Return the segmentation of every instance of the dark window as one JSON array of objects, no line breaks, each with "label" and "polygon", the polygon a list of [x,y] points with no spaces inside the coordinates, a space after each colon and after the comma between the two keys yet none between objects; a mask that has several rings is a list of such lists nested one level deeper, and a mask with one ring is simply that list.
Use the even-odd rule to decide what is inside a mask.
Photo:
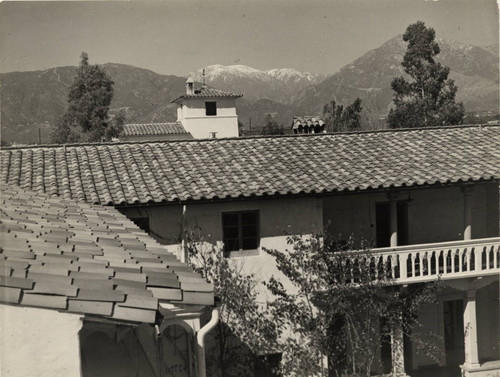
[{"label": "dark window", "polygon": [[216,102],[205,102],[206,114],[208,116],[215,116],[217,115],[217,111]]},{"label": "dark window", "polygon": [[397,202],[397,226],[398,246],[409,245],[408,219],[408,200],[402,200]]},{"label": "dark window", "polygon": [[380,203],[376,203],[376,247],[386,247],[390,246],[390,202],[382,202]]},{"label": "dark window", "polygon": [[245,211],[243,212],[222,213],[223,232],[224,250],[227,253],[232,251],[257,249],[259,245],[259,225],[258,223],[259,211]]},{"label": "dark window", "polygon": [[[376,203],[376,227],[377,247],[386,247],[390,246],[391,230],[390,202],[383,202],[379,203]],[[409,240],[408,219],[408,203],[406,199],[401,201],[397,201],[397,241],[399,246],[408,245]]]}]

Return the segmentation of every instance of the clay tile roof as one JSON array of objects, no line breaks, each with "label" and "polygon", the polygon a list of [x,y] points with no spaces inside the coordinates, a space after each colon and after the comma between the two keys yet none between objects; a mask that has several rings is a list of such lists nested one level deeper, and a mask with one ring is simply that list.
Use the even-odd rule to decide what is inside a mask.
[{"label": "clay tile roof", "polygon": [[[170,249],[157,243],[117,210],[112,207],[106,207],[46,196],[14,186],[1,184],[0,241],[0,302],[17,305],[49,308],[88,315],[96,315],[128,321],[154,323],[159,303],[209,305],[213,304],[213,287],[179,260]],[[183,284],[189,277],[189,283]]]},{"label": "clay tile roof", "polygon": [[295,136],[149,142],[140,142],[19,148],[4,148],[1,152],[1,181],[52,196],[108,205],[249,197],[327,193],[419,185],[441,184],[496,179],[500,179],[500,126],[471,126]]},{"label": "clay tile roof", "polygon": [[293,118],[292,125],[292,129],[297,129],[300,127],[321,127],[325,125],[324,119],[322,117],[318,116],[294,116]]},{"label": "clay tile roof", "polygon": [[183,95],[172,101],[173,103],[178,102],[184,99],[195,98],[239,98],[243,96],[242,94],[236,94],[216,89],[210,88],[205,86],[195,90],[194,94],[187,94]]},{"label": "clay tile roof", "polygon": [[158,135],[183,134],[188,133],[184,128],[180,122],[170,122],[168,123],[155,123],[133,124],[128,124],[124,125],[123,132],[123,136],[135,136]]}]

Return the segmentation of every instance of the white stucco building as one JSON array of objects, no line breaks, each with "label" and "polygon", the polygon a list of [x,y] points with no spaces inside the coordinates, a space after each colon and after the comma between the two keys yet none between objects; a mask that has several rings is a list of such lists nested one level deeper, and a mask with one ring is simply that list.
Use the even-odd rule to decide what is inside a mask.
[{"label": "white stucco building", "polygon": [[[20,185],[36,192],[115,207],[162,243],[177,248],[182,224],[197,223],[213,243],[220,245],[228,257],[240,258],[247,271],[255,272],[263,281],[274,275],[280,277],[272,259],[262,248],[287,249],[286,235],[320,233],[327,225],[331,233],[347,238],[353,234],[368,241],[378,265],[391,267],[387,270],[402,289],[409,285],[440,279],[446,284],[437,303],[427,305],[419,315],[425,329],[443,339],[437,346],[443,353],[437,362],[419,353],[412,341],[402,340],[403,349],[394,348],[385,354],[381,347],[380,358],[386,360],[388,370],[378,371],[399,376],[440,376],[443,370],[468,377],[497,377],[500,372],[500,322],[499,299],[500,247],[499,227],[500,126],[458,126],[454,127],[274,137],[230,138],[204,140],[17,148],[2,149],[2,180],[11,185]],[[203,100],[195,96],[201,110]]]},{"label": "white stucco building", "polygon": [[177,120],[195,139],[239,137],[238,124],[238,119],[235,104],[236,99],[243,96],[215,89],[209,88],[204,85],[199,89],[194,89],[194,83],[192,79],[188,79],[186,83],[186,94],[172,101],[177,104]]}]

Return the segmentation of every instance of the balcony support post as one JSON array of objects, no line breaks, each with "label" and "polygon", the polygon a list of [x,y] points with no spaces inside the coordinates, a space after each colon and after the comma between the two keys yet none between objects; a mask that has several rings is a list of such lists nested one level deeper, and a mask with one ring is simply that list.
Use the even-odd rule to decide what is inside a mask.
[{"label": "balcony support post", "polygon": [[462,187],[462,190],[464,197],[464,240],[472,240],[472,186],[468,185]]},{"label": "balcony support post", "polygon": [[404,336],[402,324],[402,313],[399,313],[399,323],[393,324],[391,331],[391,345],[392,367],[392,377],[406,377],[404,362]]},{"label": "balcony support post", "polygon": [[464,317],[464,330],[465,352],[465,360],[461,369],[468,370],[479,367],[478,350],[477,329],[476,306],[476,289],[467,289],[466,294]]},{"label": "balcony support post", "polygon": [[398,223],[397,214],[397,193],[389,193],[388,197],[390,201],[390,235],[391,233],[390,240],[390,247],[397,247],[398,245],[398,231],[397,227]]}]

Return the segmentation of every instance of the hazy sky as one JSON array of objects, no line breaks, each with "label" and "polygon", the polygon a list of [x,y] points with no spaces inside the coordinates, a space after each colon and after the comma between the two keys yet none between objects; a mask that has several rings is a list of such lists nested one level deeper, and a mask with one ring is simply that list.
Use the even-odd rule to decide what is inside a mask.
[{"label": "hazy sky", "polygon": [[260,69],[288,67],[304,71],[330,74],[349,62],[398,34],[402,34],[410,23],[421,20],[436,30],[437,36],[468,44],[481,45],[498,44],[498,7],[495,0],[249,0],[235,0],[171,0],[167,1],[92,2],[88,1],[58,2],[4,2],[0,4],[0,72],[36,70],[65,65],[77,65],[81,51],[88,52],[91,64],[111,62],[129,64],[164,74],[185,75],[204,66],[215,64],[244,64]]}]

